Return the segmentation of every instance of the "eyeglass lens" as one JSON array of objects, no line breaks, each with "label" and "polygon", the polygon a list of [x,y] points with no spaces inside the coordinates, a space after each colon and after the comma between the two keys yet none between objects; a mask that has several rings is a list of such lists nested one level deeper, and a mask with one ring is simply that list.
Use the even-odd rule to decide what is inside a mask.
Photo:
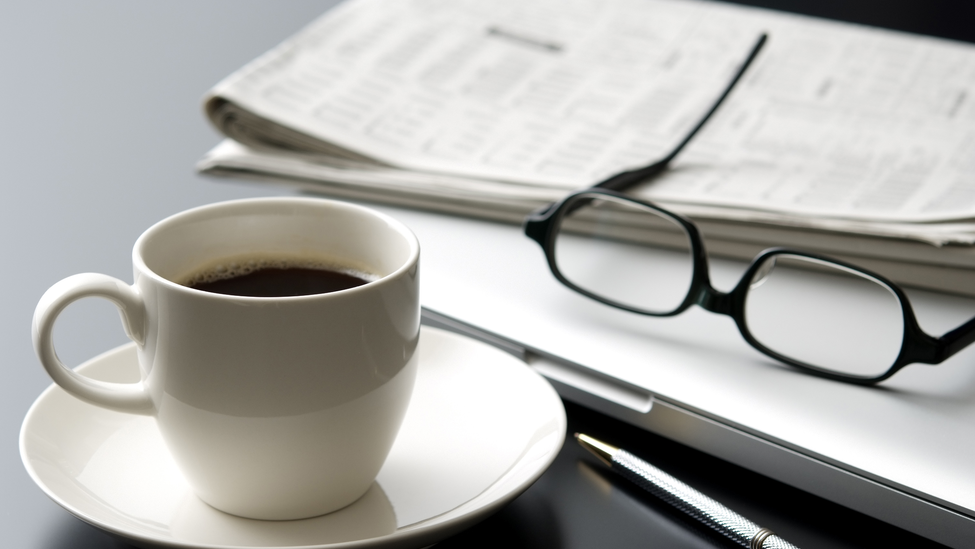
[{"label": "eyeglass lens", "polygon": [[[690,238],[681,225],[671,218],[641,204],[609,196],[578,195],[566,208],[554,244],[555,263],[562,276],[572,284],[603,299],[653,314],[669,314],[681,305],[689,291],[693,273]],[[648,242],[655,242],[658,247],[648,247]],[[662,241],[666,248],[659,248]]]},{"label": "eyeglass lens", "polygon": [[893,365],[901,348],[904,329],[903,313],[899,299],[887,285],[867,275],[836,264],[798,255],[782,254],[768,257],[758,268],[750,281],[745,301],[744,317],[751,335],[765,347],[783,356],[826,370],[849,375],[872,377],[882,375]]}]

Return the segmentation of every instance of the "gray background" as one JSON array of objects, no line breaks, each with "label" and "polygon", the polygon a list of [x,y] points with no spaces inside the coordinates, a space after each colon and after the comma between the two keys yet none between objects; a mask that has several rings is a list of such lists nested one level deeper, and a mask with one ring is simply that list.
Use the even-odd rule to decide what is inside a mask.
[{"label": "gray background", "polygon": [[[104,535],[80,523],[47,498],[32,482],[21,463],[17,446],[20,424],[31,403],[51,382],[35,358],[30,339],[30,323],[36,302],[47,288],[65,276],[86,271],[101,272],[132,282],[130,251],[137,236],[155,221],[192,206],[233,198],[286,193],[284,188],[208,180],[194,174],[194,162],[220,139],[201,114],[201,97],[215,83],[289,36],[337,2],[317,0],[292,0],[286,3],[246,1],[170,2],[127,2],[121,0],[74,2],[4,2],[0,8],[0,181],[3,187],[0,238],[2,243],[0,345],[3,354],[0,397],[0,546],[15,548],[75,548],[104,543]],[[60,319],[55,334],[59,355],[72,366],[126,341],[113,305],[97,300],[84,300],[69,308]]]}]

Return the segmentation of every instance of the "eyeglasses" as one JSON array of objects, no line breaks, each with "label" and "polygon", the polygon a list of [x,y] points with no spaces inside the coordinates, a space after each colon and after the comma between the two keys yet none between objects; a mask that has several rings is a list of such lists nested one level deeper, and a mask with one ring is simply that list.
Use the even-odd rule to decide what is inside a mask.
[{"label": "eyeglasses", "polygon": [[910,363],[940,363],[975,341],[975,318],[938,339],[922,332],[904,290],[882,276],[851,264],[820,255],[782,248],[767,249],[755,258],[733,290],[723,294],[710,283],[708,262],[700,232],[689,219],[645,201],[630,198],[615,191],[595,189],[576,192],[526,221],[525,233],[542,245],[552,273],[566,286],[597,301],[638,314],[664,317],[677,315],[696,304],[707,310],[732,317],[745,340],[760,351],[784,363],[834,379],[864,384],[880,382]]},{"label": "eyeglasses", "polygon": [[905,292],[883,276],[842,261],[815,254],[783,248],[767,249],[754,259],[732,291],[724,293],[715,289],[710,281],[708,262],[701,233],[691,220],[649,202],[626,196],[617,191],[663,172],[725,98],[766,40],[763,34],[734,79],[711,110],[671,154],[644,168],[618,174],[589,189],[578,191],[531,214],[525,221],[524,233],[542,246],[552,273],[562,283],[581,294],[611,306],[640,314],[665,317],[677,315],[694,305],[732,317],[745,340],[761,352],[784,363],[828,378],[868,385],[888,378],[906,365],[914,363],[938,364],[975,341],[975,318],[939,338],[926,334],[920,327]]}]

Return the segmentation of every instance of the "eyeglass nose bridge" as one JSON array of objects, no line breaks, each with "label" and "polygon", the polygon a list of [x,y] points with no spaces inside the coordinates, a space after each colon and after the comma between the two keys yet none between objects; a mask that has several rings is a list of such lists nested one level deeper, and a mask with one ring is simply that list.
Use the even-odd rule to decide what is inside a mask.
[{"label": "eyeglass nose bridge", "polygon": [[717,290],[712,286],[708,280],[704,280],[694,301],[699,306],[710,312],[723,315],[735,317],[735,298],[733,293],[725,293]]}]

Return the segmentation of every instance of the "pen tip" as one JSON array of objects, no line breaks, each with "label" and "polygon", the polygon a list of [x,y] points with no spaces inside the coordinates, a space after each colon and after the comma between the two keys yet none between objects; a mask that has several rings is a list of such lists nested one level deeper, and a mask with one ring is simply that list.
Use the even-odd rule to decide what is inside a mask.
[{"label": "pen tip", "polygon": [[581,446],[593,454],[607,465],[611,466],[613,458],[616,453],[619,449],[582,433],[575,433],[575,437]]}]

